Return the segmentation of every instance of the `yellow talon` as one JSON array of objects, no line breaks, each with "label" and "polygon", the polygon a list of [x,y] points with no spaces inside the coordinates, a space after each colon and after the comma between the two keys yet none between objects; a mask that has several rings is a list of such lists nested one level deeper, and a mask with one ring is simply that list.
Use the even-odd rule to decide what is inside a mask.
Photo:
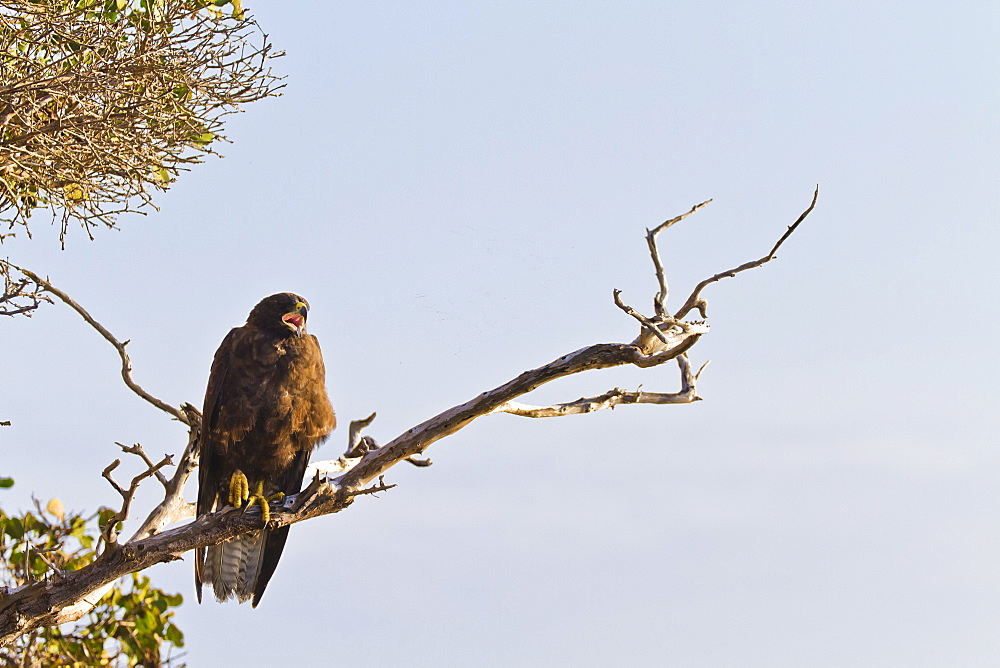
[{"label": "yellow talon", "polygon": [[263,481],[258,481],[255,487],[254,494],[243,498],[249,498],[249,503],[248,508],[254,504],[258,504],[261,510],[262,519],[265,524],[270,521],[270,513],[269,504],[270,502],[283,499],[285,495],[283,492],[278,492],[269,496],[264,496]]},{"label": "yellow talon", "polygon": [[229,495],[228,499],[231,506],[238,508],[242,506],[242,502],[249,499],[249,483],[243,471],[237,470],[232,475],[229,486]]}]

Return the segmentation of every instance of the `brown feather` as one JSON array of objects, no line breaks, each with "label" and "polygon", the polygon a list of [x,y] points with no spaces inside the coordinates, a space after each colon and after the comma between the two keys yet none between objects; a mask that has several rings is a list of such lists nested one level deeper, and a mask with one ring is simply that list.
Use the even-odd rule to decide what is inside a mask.
[{"label": "brown feather", "polygon": [[[324,364],[317,338],[306,333],[299,337],[280,319],[304,299],[290,293],[282,293],[263,299],[252,311],[246,324],[230,331],[215,354],[205,398],[200,448],[199,492],[196,511],[200,517],[227,504],[229,483],[234,471],[241,470],[250,482],[251,490],[262,480],[265,495],[299,493],[311,450],[325,440],[337,423],[326,393]],[[200,602],[202,584],[211,584],[219,601],[234,596],[243,601],[252,595],[255,608],[280,558],[289,529],[285,527],[240,539],[227,552],[226,543],[197,551],[195,574],[197,595]],[[262,554],[253,548],[263,540]]]}]

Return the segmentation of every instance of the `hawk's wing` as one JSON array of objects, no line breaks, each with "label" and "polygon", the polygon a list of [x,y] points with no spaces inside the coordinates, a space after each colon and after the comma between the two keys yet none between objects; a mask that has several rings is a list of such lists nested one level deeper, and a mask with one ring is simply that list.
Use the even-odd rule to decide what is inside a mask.
[{"label": "hawk's wing", "polygon": [[[242,328],[233,328],[223,340],[215,354],[212,365],[202,413],[202,422],[199,440],[199,487],[197,503],[196,518],[211,512],[216,508],[220,472],[214,462],[219,443],[212,436],[218,418],[219,399],[229,368],[234,342]],[[197,548],[196,553],[195,568],[196,590],[199,602],[201,601],[201,588],[206,548]]]}]

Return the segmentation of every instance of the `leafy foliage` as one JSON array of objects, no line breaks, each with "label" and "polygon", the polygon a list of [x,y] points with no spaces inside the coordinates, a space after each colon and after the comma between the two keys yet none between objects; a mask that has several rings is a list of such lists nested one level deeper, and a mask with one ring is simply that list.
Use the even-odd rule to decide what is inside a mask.
[{"label": "leafy foliage", "polygon": [[61,219],[60,240],[64,243],[70,220],[79,221],[89,235],[98,224],[115,227],[118,214],[152,205],[152,192],[166,189],[180,171],[213,151],[212,145],[222,138],[222,117],[237,110],[241,105],[275,94],[279,87],[268,66],[271,46],[235,0],[0,0],[0,220],[29,232],[28,219],[35,210],[45,208]]},{"label": "leafy foliage", "polygon": [[[134,572],[129,578],[112,588],[88,614],[75,623],[56,627],[45,627],[24,635],[7,647],[0,648],[0,664],[24,666],[156,666],[177,665],[173,650],[183,647],[183,633],[172,623],[173,609],[183,603],[181,594],[171,595],[151,586],[150,579]],[[111,509],[103,508],[93,515],[66,514],[60,501],[52,498],[44,508],[36,500],[34,513],[10,514],[0,509],[0,580],[8,593],[18,586],[49,578],[58,578],[60,571],[76,570],[92,562],[97,556],[99,528],[115,514]]]}]

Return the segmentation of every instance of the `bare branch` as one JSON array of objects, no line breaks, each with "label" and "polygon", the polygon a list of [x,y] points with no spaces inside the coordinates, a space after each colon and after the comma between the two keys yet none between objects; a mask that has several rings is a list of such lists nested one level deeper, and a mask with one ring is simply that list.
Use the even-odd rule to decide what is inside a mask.
[{"label": "bare branch", "polygon": [[813,211],[818,199],[818,185],[817,185],[810,205],[784,233],[778,240],[767,255],[757,260],[745,263],[734,268],[717,274],[700,282],[694,289],[683,306],[673,315],[677,319],[684,318],[691,310],[696,309],[700,312],[702,318],[706,318],[707,302],[699,296],[701,292],[707,285],[728,277],[733,277],[744,271],[758,267],[774,259],[777,251],[783,243],[797,228],[802,221]]},{"label": "bare branch", "polygon": [[39,277],[31,271],[10,265],[25,275],[47,292],[53,294],[76,311],[82,318],[102,335],[118,352],[122,362],[121,375],[126,385],[135,393],[143,399],[184,423],[190,425],[189,417],[182,411],[149,394],[134,381],[131,374],[132,366],[125,348],[129,341],[121,342],[116,338],[102,325],[93,318],[83,307],[61,290],[57,288],[48,281]]},{"label": "bare branch", "polygon": [[363,495],[373,495],[379,492],[388,490],[398,486],[394,484],[388,485],[384,483],[384,476],[379,476],[379,480],[378,484],[372,486],[353,493],[351,494],[352,498]]},{"label": "bare branch", "polygon": [[642,324],[644,329],[657,338],[665,345],[669,345],[669,341],[665,334],[661,331],[659,326],[662,322],[658,323],[651,320],[636,311],[631,307],[623,303],[620,297],[622,290],[615,289],[613,292],[613,297],[616,305],[626,313],[634,318]]},{"label": "bare branch", "polygon": [[686,334],[677,337],[674,347],[651,356],[645,354],[634,344],[598,344],[578,350],[541,367],[525,372],[502,386],[481,394],[463,404],[450,409],[411,429],[377,450],[366,455],[361,462],[337,479],[339,486],[347,490],[358,489],[402,460],[420,454],[433,443],[463,428],[477,418],[494,412],[498,407],[555,379],[589,370],[632,364],[639,366],[651,366],[661,364],[684,353],[704,332],[704,328],[692,327]]},{"label": "bare branch", "polygon": [[[122,507],[108,521],[102,531],[102,536],[109,546],[117,544],[117,524],[127,519],[135,493],[140,483],[146,478],[157,474],[162,467],[172,464],[172,458],[168,455],[158,463],[149,465],[145,471],[134,477],[128,489],[123,489],[113,478],[112,473],[121,463],[121,459],[116,459],[103,471],[102,475],[123,498]],[[131,452],[131,448],[125,450]]]},{"label": "bare branch", "polygon": [[187,481],[198,465],[198,454],[197,449],[201,423],[201,415],[191,404],[182,404],[181,408],[187,417],[190,426],[187,444],[172,477],[166,481],[164,499],[149,514],[129,540],[132,541],[154,535],[170,524],[193,517],[195,513],[195,504],[184,501],[184,489]]},{"label": "bare branch", "polygon": [[[115,444],[119,446],[123,452],[139,456],[147,466],[147,468],[153,469],[156,465],[146,454],[140,444],[135,444],[132,446],[126,446],[117,442]],[[158,467],[154,469],[154,473],[159,482],[166,488],[167,486],[167,480]]]},{"label": "bare branch", "polygon": [[[29,318],[37,308],[44,302],[51,303],[51,298],[45,295],[41,286],[26,276],[15,266],[4,260],[0,260],[0,274],[3,278],[4,284],[4,290],[0,300],[0,316],[10,316],[23,315]],[[11,271],[20,272],[21,276],[13,276]],[[4,235],[0,235],[0,241]]]},{"label": "bare branch", "polygon": [[684,219],[713,201],[709,199],[693,207],[687,212],[664,222],[652,230],[647,230],[646,238],[652,259],[659,288],[658,292],[654,299],[654,308],[657,315],[662,317],[668,315],[666,308],[666,302],[669,296],[669,287],[666,279],[662,262],[656,243],[656,239],[659,234],[676,223]]},{"label": "bare branch", "polygon": [[682,391],[675,393],[655,393],[636,391],[632,392],[615,388],[597,397],[583,398],[571,402],[546,406],[533,406],[514,401],[507,402],[494,409],[494,413],[508,413],[519,416],[533,418],[556,417],[594,412],[598,410],[611,409],[624,404],[682,404],[702,400],[697,394],[695,383],[700,374],[701,370],[696,374],[691,373],[687,355],[683,354],[676,358],[680,367],[682,378]]}]

